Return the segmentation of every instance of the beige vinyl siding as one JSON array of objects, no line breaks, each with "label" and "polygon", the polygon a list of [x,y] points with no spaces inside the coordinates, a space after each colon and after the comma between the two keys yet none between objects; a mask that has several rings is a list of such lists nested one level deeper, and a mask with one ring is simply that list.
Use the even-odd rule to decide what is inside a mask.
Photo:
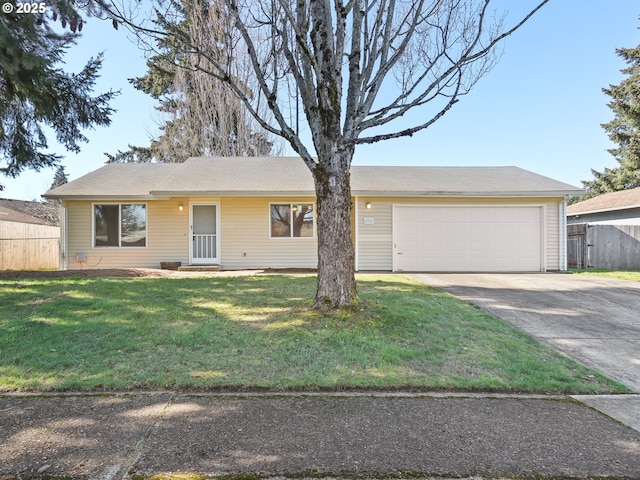
[{"label": "beige vinyl siding", "polygon": [[[220,228],[220,263],[224,269],[263,268],[315,268],[317,264],[317,233],[311,238],[269,238],[270,217],[269,205],[275,203],[316,203],[313,197],[194,197],[144,201],[122,200],[116,203],[145,203],[147,207],[147,246],[122,248],[112,247],[93,247],[93,203],[112,203],[104,201],[67,201],[68,215],[68,269],[137,267],[160,268],[160,261],[180,261],[185,265],[189,263],[189,203],[215,203],[219,204]],[[544,205],[545,220],[544,225],[544,262],[546,270],[560,270],[558,198],[533,198],[513,199],[390,197],[363,197],[358,198],[358,216],[357,263],[359,271],[392,271],[392,208],[393,204],[488,205]],[[81,263],[76,260],[79,252],[87,253],[87,261]],[[373,218],[373,224],[364,224],[364,217]],[[371,202],[372,209],[365,209],[366,202]],[[177,207],[181,204],[185,207],[181,212]]]},{"label": "beige vinyl siding", "polygon": [[[149,200],[145,202],[130,200],[122,200],[117,203],[147,203],[147,247],[93,247],[93,203],[105,204],[113,202],[101,201],[67,201],[69,226],[68,269],[93,268],[124,268],[128,267],[159,268],[161,261],[180,261],[184,265],[189,264],[189,207],[191,203],[217,203],[220,207],[220,251],[221,265],[225,269],[260,268],[315,268],[317,264],[317,242],[315,232],[313,238],[269,238],[269,204],[274,203],[315,203],[313,197],[275,197],[271,198],[255,197],[193,197],[164,200]],[[77,255],[82,252],[87,254],[87,262],[77,262]],[[181,212],[178,207],[181,203],[184,207]]]},{"label": "beige vinyl siding", "polygon": [[[358,198],[358,245],[357,249],[358,253],[357,266],[359,271],[392,271],[392,207],[393,203],[390,199],[368,198]],[[373,224],[364,224],[364,218],[373,219]],[[371,209],[366,208],[366,202],[371,202]]]},{"label": "beige vinyl siding", "polygon": [[[392,208],[394,204],[441,205],[544,205],[543,211],[546,216],[544,223],[544,265],[547,270],[560,270],[559,255],[558,208],[558,198],[507,198],[503,199],[483,198],[469,198],[439,197],[435,198],[411,197],[358,197],[358,256],[357,263],[359,271],[392,271]],[[364,224],[365,217],[373,219],[373,224]],[[366,209],[366,202],[371,202],[371,209]]]},{"label": "beige vinyl siding", "polygon": [[226,197],[221,199],[221,243],[222,267],[227,270],[250,268],[317,268],[317,235],[315,231],[315,216],[314,219],[314,238],[270,238],[270,205],[276,203],[289,204],[306,203],[315,205],[315,199],[311,197]]},{"label": "beige vinyl siding", "polygon": [[[560,239],[561,232],[559,232],[560,224],[558,198],[554,199],[546,199],[545,203],[546,207],[546,241],[546,269],[550,271],[558,271],[563,269],[561,262]],[[564,232],[566,235],[566,225]]]},{"label": "beige vinyl siding", "polygon": [[[184,264],[188,264],[189,258],[188,229],[189,216],[188,199],[177,199],[148,201],[130,200],[125,199],[116,203],[145,203],[147,207],[147,234],[145,247],[93,247],[93,204],[115,203],[106,201],[67,201],[68,215],[68,269],[95,268],[125,268],[129,267],[148,268],[160,268],[160,261],[180,261]],[[87,255],[87,262],[77,262],[77,256],[81,251]],[[178,210],[179,203],[184,205],[183,211]]]}]

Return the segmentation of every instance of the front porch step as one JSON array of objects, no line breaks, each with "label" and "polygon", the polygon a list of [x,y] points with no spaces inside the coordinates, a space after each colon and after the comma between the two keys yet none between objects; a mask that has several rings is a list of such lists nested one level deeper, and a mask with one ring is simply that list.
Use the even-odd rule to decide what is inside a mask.
[{"label": "front porch step", "polygon": [[184,265],[178,267],[178,271],[205,272],[215,272],[220,270],[220,265]]}]

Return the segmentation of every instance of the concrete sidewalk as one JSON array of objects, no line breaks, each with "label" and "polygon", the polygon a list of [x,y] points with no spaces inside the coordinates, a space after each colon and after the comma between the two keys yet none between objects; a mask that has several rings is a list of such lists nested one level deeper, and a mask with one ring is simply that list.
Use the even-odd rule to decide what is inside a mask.
[{"label": "concrete sidewalk", "polygon": [[640,433],[573,399],[564,397],[454,394],[184,394],[162,392],[94,395],[66,394],[32,396],[12,394],[0,397],[0,479],[27,477],[67,477],[111,480],[173,472],[200,473],[209,476],[255,474],[266,477],[297,476],[366,478],[439,477],[560,477],[571,478],[606,477],[640,479]]}]

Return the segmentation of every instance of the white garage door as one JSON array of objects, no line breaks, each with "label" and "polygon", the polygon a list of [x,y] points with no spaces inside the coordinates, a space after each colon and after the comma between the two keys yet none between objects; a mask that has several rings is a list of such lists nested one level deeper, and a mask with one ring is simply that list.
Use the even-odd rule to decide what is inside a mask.
[{"label": "white garage door", "polygon": [[542,271],[542,207],[517,207],[403,206],[395,205],[393,212],[394,271],[502,272],[515,271]]}]

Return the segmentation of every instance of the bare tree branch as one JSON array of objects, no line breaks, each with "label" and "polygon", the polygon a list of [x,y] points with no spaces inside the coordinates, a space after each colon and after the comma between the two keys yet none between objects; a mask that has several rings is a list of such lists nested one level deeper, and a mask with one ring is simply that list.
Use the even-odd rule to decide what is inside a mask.
[{"label": "bare tree branch", "polygon": [[[441,118],[493,67],[498,57],[496,47],[540,10],[550,0],[530,0],[535,6],[511,28],[503,28],[501,21],[491,22],[487,15],[492,0],[347,0],[285,0],[188,0],[199,2],[205,7],[217,1],[224,3],[230,24],[234,26],[233,62],[222,64],[202,50],[207,32],[181,32],[184,52],[207,60],[193,66],[228,85],[264,129],[285,139],[302,158],[312,173],[316,187],[318,247],[318,287],[315,304],[318,308],[352,305],[356,297],[351,229],[351,201],[349,172],[356,145],[412,135],[427,128]],[[296,118],[285,115],[299,100],[302,106],[305,128],[299,133]],[[410,112],[420,112],[420,121],[408,127],[399,127],[398,120]],[[253,80],[249,90],[240,80],[248,67]],[[171,18],[167,10],[163,18],[164,28],[169,26]],[[153,37],[157,32],[147,28],[138,31]],[[267,104],[268,114],[258,107]],[[177,34],[179,23],[172,22]],[[108,3],[121,0],[101,0]]]}]

